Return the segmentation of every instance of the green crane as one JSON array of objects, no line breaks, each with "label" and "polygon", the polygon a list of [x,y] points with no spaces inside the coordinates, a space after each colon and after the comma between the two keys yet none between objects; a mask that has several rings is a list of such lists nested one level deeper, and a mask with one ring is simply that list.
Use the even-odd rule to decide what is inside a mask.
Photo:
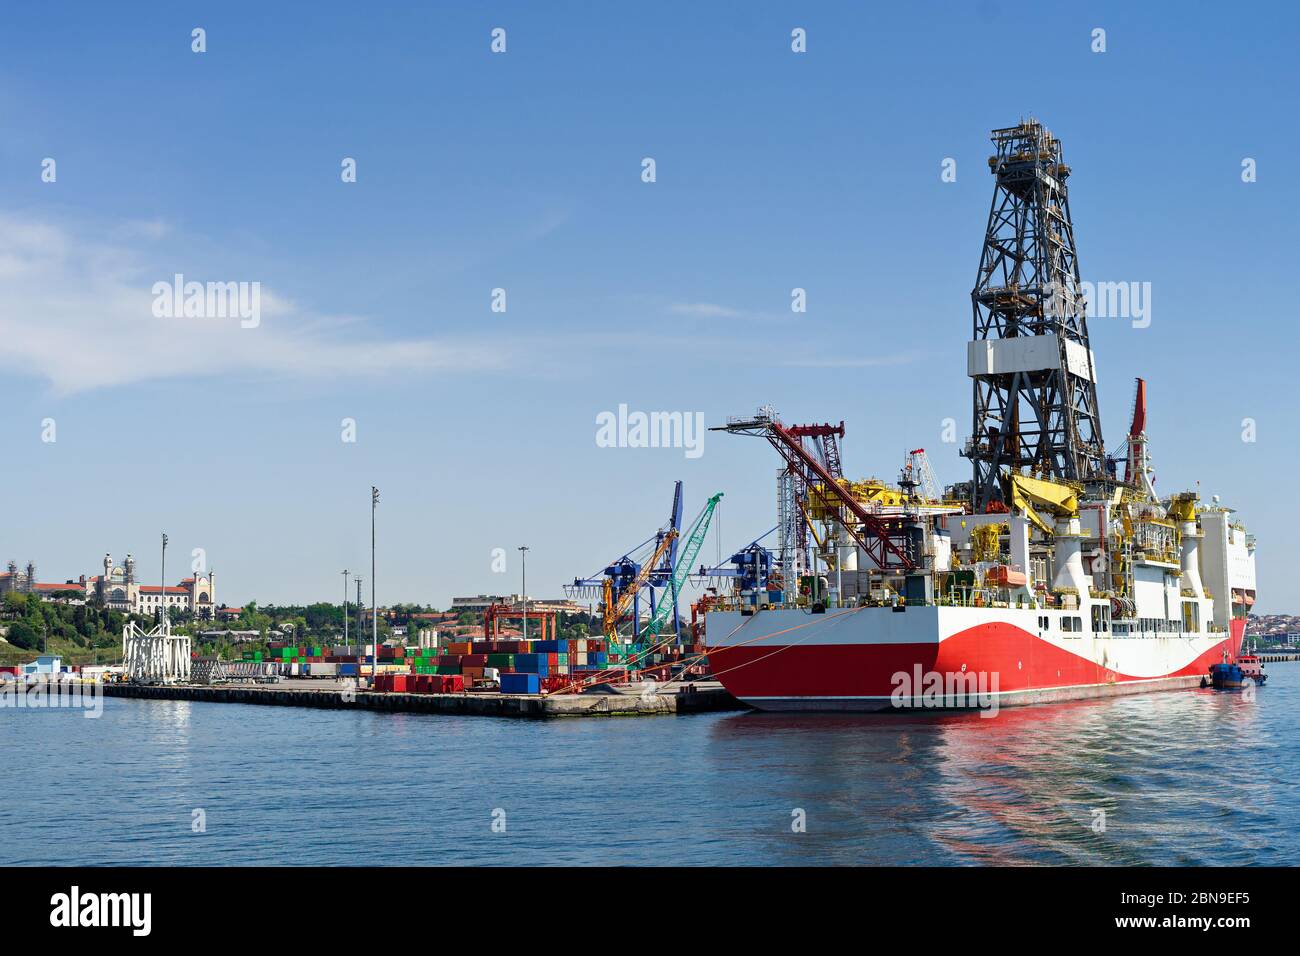
[{"label": "green crane", "polygon": [[686,579],[694,566],[708,530],[712,516],[723,493],[719,492],[710,498],[688,533],[684,546],[678,554],[671,581],[671,600],[665,599],[660,602],[653,617],[642,634],[652,636],[657,636],[673,610]]}]

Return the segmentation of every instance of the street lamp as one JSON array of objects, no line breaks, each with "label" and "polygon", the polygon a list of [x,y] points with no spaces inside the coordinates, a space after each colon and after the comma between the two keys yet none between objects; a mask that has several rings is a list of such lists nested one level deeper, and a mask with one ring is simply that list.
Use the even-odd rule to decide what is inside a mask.
[{"label": "street lamp", "polygon": [[371,578],[372,590],[372,643],[373,647],[372,664],[372,684],[377,675],[378,655],[377,628],[377,611],[375,581],[375,518],[377,506],[379,502],[379,490],[373,485],[371,489],[372,511],[372,574]]},{"label": "street lamp", "polygon": [[[358,605],[358,622],[357,626],[358,642],[358,649],[359,651],[362,639],[362,586],[363,580],[359,575],[354,578],[357,595],[356,601]],[[361,675],[360,666],[358,669],[358,679]]]},{"label": "street lamp", "polygon": [[348,585],[348,578],[350,573],[348,569],[343,569],[342,574],[344,579],[342,616],[344,625],[344,645],[346,649],[348,642],[348,617],[347,613]]},{"label": "street lamp", "polygon": [[526,555],[529,550],[528,546],[521,546],[517,549],[521,552],[521,599],[523,606],[523,614],[522,639],[526,641],[528,637],[527,625],[528,621],[527,614],[528,602],[526,588]]},{"label": "street lamp", "polygon": [[161,576],[160,585],[160,589],[161,621],[167,621],[166,593],[165,576],[165,553],[168,542],[168,537],[166,533],[162,533],[161,537],[162,551],[160,572]]}]

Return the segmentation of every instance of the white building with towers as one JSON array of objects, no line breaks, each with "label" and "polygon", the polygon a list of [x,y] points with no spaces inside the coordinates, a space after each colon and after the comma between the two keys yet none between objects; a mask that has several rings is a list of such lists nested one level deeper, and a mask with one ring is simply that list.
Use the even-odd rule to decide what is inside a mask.
[{"label": "white building with towers", "polygon": [[139,581],[134,557],[128,552],[122,565],[115,564],[110,554],[105,554],[103,560],[103,574],[87,579],[87,593],[96,596],[108,608],[152,617],[161,608],[176,608],[194,613],[199,619],[212,619],[215,608],[215,572],[211,570],[185,578],[175,585],[165,586],[144,584]]}]

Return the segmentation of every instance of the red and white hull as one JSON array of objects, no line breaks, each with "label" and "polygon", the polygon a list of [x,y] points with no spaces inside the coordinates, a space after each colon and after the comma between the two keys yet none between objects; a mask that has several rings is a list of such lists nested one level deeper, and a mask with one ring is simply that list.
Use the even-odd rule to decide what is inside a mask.
[{"label": "red and white hull", "polygon": [[1059,631],[1060,611],[922,606],[900,612],[888,607],[834,609],[815,615],[796,608],[765,609],[746,617],[735,611],[708,612],[705,636],[712,673],[737,699],[762,710],[882,711],[900,706],[934,706],[933,698],[923,700],[924,676],[934,675],[974,690],[978,678],[982,701],[989,695],[1001,706],[1125,694],[1197,685],[1211,664],[1236,655],[1244,632],[1245,619],[1232,619],[1231,630],[1122,636]]}]

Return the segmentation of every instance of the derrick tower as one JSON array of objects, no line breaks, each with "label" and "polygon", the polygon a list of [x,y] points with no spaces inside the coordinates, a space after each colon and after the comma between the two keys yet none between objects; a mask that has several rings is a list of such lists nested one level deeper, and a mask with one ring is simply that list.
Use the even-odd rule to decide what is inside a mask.
[{"label": "derrick tower", "polygon": [[1080,481],[1103,480],[1106,476],[1093,355],[1090,347],[1066,182],[1071,171],[1062,160],[1061,142],[1032,118],[1015,127],[991,131],[996,152],[988,161],[996,184],[976,283],[972,293],[974,336],[968,347],[968,374],[973,380],[973,431],[962,453],[973,462],[972,506],[979,513],[1001,498],[1000,476],[1004,471],[1031,472],[1042,477]]}]

